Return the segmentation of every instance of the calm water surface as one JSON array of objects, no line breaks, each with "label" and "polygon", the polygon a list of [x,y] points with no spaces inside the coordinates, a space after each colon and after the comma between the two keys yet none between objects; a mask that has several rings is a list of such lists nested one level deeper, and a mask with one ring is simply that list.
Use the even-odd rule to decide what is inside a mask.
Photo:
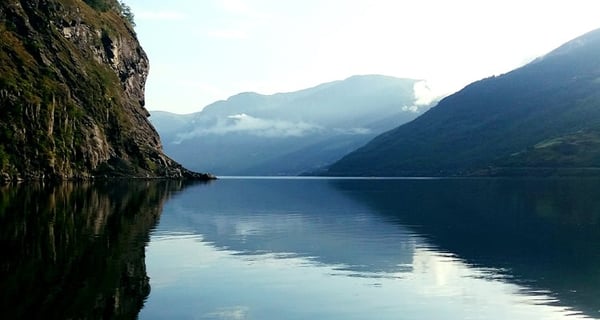
[{"label": "calm water surface", "polygon": [[151,319],[600,319],[600,180],[587,179],[234,179],[191,185],[173,182],[106,182],[52,185],[25,185],[0,187],[0,242],[3,252],[0,262],[0,319],[56,318],[61,319],[136,318]]},{"label": "calm water surface", "polygon": [[224,179],[215,183],[190,187],[166,203],[159,223],[152,232],[146,251],[147,269],[152,290],[140,314],[141,319],[185,318],[190,319],[575,319],[600,317],[600,184],[594,180],[492,180],[434,179],[414,180]]}]

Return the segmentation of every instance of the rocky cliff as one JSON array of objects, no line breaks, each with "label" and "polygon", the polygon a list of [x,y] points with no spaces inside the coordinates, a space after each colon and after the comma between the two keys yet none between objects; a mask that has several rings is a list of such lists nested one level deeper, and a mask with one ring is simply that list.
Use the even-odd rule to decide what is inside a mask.
[{"label": "rocky cliff", "polygon": [[159,136],[147,119],[149,114],[144,107],[144,88],[149,69],[148,60],[121,5],[115,0],[3,0],[0,4],[0,180],[21,179],[62,179],[123,176],[128,177],[207,177],[190,172],[163,154]]}]

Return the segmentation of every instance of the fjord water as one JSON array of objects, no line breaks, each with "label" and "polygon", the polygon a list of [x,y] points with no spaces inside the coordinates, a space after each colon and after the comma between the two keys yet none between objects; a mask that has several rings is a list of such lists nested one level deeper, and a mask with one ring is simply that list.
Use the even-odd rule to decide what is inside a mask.
[{"label": "fjord water", "polygon": [[108,181],[91,183],[37,184],[23,184],[0,187],[0,242],[2,250],[0,261],[0,319],[129,319],[137,316],[150,290],[144,258],[144,252],[151,228],[157,223],[164,202],[170,194],[182,188],[182,183],[174,181],[146,182]]},{"label": "fjord water", "polygon": [[141,319],[181,318],[194,319],[572,319],[600,317],[600,184],[598,180],[574,179],[224,179],[215,183],[190,187],[166,203],[159,224],[151,233],[146,259],[152,290],[140,315]]},{"label": "fjord water", "polygon": [[35,318],[126,318],[157,319],[600,319],[600,180],[592,179],[246,179],[222,179],[213,183],[188,185],[178,182],[104,182],[51,185],[25,185],[0,187],[0,238],[3,251],[0,267],[0,319]]}]

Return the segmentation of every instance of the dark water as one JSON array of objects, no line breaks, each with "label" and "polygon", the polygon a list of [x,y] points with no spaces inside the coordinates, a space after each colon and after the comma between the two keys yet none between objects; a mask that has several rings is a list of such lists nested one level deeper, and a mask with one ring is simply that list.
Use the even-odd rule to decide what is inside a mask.
[{"label": "dark water", "polygon": [[170,182],[155,182],[141,183],[112,182],[108,183],[86,183],[53,185],[27,184],[0,188],[0,242],[2,252],[0,258],[0,319],[135,319],[150,291],[150,285],[145,262],[145,246],[149,239],[149,233],[158,221],[164,203],[171,194],[182,188],[182,184]]},{"label": "dark water", "polygon": [[165,182],[22,187],[0,189],[0,237],[3,252],[0,276],[1,318],[103,318],[182,319],[600,319],[600,180],[584,179],[424,179],[420,180],[250,179],[223,179],[213,183],[187,186]]}]

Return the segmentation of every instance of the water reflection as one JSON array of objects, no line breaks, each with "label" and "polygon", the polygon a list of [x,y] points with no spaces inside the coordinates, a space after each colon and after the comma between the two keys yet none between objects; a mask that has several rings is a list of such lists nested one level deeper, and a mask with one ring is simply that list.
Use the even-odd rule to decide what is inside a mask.
[{"label": "water reflection", "polygon": [[533,318],[553,319],[599,317],[600,275],[598,216],[600,207],[599,182],[590,180],[248,180],[222,180],[215,184],[191,188],[166,204],[161,223],[154,231],[148,250],[148,262],[154,290],[141,314],[141,318],[188,317],[215,319],[283,319],[368,319],[376,312],[379,319],[416,318],[528,319]]},{"label": "water reflection", "polygon": [[419,236],[400,225],[391,225],[383,218],[373,214],[371,209],[339,192],[325,181],[319,180],[224,180],[209,186],[199,186],[181,194],[176,201],[169,203],[165,209],[168,215],[160,224],[157,234],[175,232],[203,235],[204,240],[223,250],[232,250],[238,255],[250,255],[268,253],[277,253],[284,256],[298,256],[312,259],[318,262],[357,272],[392,274],[412,267],[413,252]]},{"label": "water reflection", "polygon": [[441,250],[452,252],[472,266],[482,268],[491,268],[510,278],[511,282],[521,284],[528,293],[546,293],[557,299],[557,303],[571,307],[593,317],[600,317],[600,238],[600,181],[593,179],[444,179],[443,180],[415,181],[396,180],[383,182],[363,181],[348,182],[336,181],[336,187],[343,192],[367,204],[392,222],[404,225],[412,225],[411,229],[423,235]]},{"label": "water reflection", "polygon": [[0,187],[0,242],[2,246],[2,256],[0,266],[0,319],[23,319],[56,318],[63,319],[136,318],[150,290],[149,281],[146,271],[144,247],[148,239],[149,231],[157,222],[164,202],[172,192],[183,188],[179,182],[128,182],[69,183],[57,185],[27,184]]}]

